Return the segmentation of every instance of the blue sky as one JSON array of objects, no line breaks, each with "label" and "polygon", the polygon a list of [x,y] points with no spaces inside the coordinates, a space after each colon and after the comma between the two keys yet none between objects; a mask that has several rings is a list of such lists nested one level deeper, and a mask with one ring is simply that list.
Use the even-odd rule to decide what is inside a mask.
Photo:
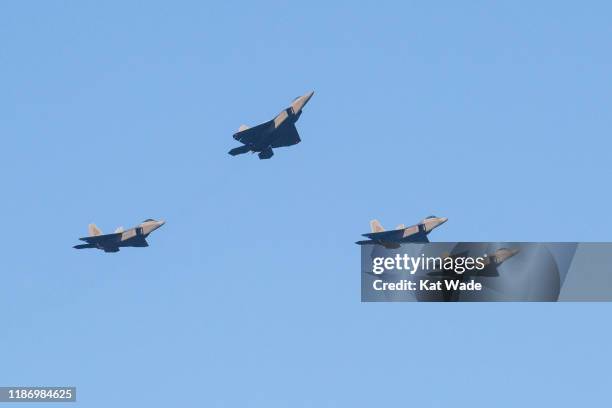
[{"label": "blue sky", "polygon": [[[0,4],[0,160],[3,221],[0,300],[1,385],[76,385],[80,406],[335,407],[407,406],[436,407],[461,406],[488,407],[601,405],[609,396],[612,333],[605,323],[611,311],[609,304],[360,304],[358,239],[375,216],[386,226],[412,223],[434,213],[450,220],[431,235],[432,240],[610,241],[609,182],[612,69],[610,4],[606,2],[371,2],[368,6],[347,2],[42,2],[13,2]],[[313,89],[315,93],[298,124],[303,143],[281,150],[268,162],[249,156],[230,157],[226,152],[237,144],[230,136],[243,123],[254,125],[270,119],[296,96]],[[71,249],[92,221],[107,233],[120,225],[130,227],[149,217],[167,219],[167,224],[151,236],[149,249],[128,249],[115,254]]]}]

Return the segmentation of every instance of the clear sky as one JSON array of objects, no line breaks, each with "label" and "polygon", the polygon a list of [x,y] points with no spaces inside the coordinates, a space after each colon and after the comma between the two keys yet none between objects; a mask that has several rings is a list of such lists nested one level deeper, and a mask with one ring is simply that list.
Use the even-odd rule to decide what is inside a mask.
[{"label": "clear sky", "polygon": [[[612,222],[610,207],[610,130],[612,123],[612,7],[609,2],[512,1],[369,2],[165,2],[7,1],[0,3],[0,209],[2,213],[0,311],[0,385],[77,385],[80,407],[397,407],[436,407],[599,406],[609,398],[612,332],[609,327],[611,304],[360,304],[359,247],[354,244],[375,216],[387,227],[415,222],[432,213],[450,220],[430,235],[431,240],[609,241]],[[295,97],[310,90],[316,91],[297,125],[303,141],[295,147],[279,149],[271,160],[226,154],[236,143],[231,136],[242,122],[252,126],[272,118]],[[105,232],[137,224],[147,218],[165,219],[168,223],[149,237],[149,249],[128,248],[116,254],[71,249],[93,221]]]}]

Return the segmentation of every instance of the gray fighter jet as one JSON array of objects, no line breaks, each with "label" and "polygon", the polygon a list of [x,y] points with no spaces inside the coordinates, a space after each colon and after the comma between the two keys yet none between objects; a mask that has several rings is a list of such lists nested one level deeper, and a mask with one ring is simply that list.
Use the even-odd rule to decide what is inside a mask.
[{"label": "gray fighter jet", "polygon": [[240,126],[238,132],[233,135],[234,139],[242,143],[244,145],[230,150],[228,153],[233,156],[249,152],[257,152],[260,159],[270,159],[273,155],[273,148],[295,145],[301,141],[295,125],[301,114],[304,107],[313,96],[314,92],[310,92],[305,95],[297,97],[288,108],[279,113],[274,119],[259,125],[250,128],[245,125]]},{"label": "gray fighter jet", "polygon": [[111,234],[102,234],[102,231],[94,224],[89,224],[89,237],[78,238],[87,243],[73,246],[76,249],[93,248],[101,249],[105,252],[118,252],[120,247],[147,247],[148,243],[146,239],[150,233],[165,224],[165,221],[159,221],[152,219],[148,219],[135,227],[124,231],[122,227],[117,228],[115,232]]},{"label": "gray fighter jet", "polygon": [[370,222],[371,229],[371,233],[361,234],[370,240],[357,241],[356,244],[361,245],[381,245],[388,249],[396,249],[400,247],[401,243],[416,242],[429,242],[427,235],[434,229],[446,222],[448,219],[443,217],[429,216],[423,220],[418,224],[408,227],[401,224],[391,231],[385,231],[377,219]]}]

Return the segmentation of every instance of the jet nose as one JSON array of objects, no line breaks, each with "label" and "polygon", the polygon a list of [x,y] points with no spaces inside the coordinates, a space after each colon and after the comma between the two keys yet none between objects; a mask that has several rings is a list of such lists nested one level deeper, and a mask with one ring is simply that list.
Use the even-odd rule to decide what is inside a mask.
[{"label": "jet nose", "polygon": [[431,225],[430,230],[437,228],[449,220],[445,217],[435,217],[432,221],[430,225]]},{"label": "jet nose", "polygon": [[315,92],[313,91],[310,92],[297,98],[292,102],[291,107],[294,114],[296,114],[300,112],[308,102]]},{"label": "jet nose", "polygon": [[312,91],[304,95],[304,101],[303,105],[306,105],[310,99],[311,99],[314,94],[314,91]]}]

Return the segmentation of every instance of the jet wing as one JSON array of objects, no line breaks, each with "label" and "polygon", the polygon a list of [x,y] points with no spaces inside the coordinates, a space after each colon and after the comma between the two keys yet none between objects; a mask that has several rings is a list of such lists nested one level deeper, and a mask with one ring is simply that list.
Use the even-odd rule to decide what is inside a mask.
[{"label": "jet wing", "polygon": [[300,137],[294,124],[290,124],[277,130],[278,135],[271,145],[272,148],[295,145],[301,141]]},{"label": "jet wing", "polygon": [[402,239],[403,235],[403,230],[390,230],[392,231],[387,231],[370,233],[362,234],[362,236],[369,238],[373,240],[398,240]]},{"label": "jet wing", "polygon": [[122,242],[122,245],[136,247],[148,247],[149,245],[145,238],[141,236],[136,236],[126,241]]},{"label": "jet wing", "polygon": [[400,243],[419,242],[424,243],[429,242],[426,234],[420,232],[413,234],[404,237],[404,230],[393,230],[387,231],[363,234],[361,235],[373,240],[378,241],[395,242]]},{"label": "jet wing", "polygon": [[78,239],[89,243],[97,243],[107,241],[113,241],[115,240],[123,234],[121,233],[113,233],[111,234],[107,234],[80,238]]},{"label": "jet wing", "polygon": [[428,243],[430,242],[426,234],[420,233],[412,235],[411,235],[407,237],[403,238],[401,242],[413,242],[424,243]]},{"label": "jet wing", "polygon": [[275,120],[272,120],[261,124],[238,132],[233,135],[233,138],[245,144],[252,144],[257,142],[263,135],[266,130],[273,126]]}]

